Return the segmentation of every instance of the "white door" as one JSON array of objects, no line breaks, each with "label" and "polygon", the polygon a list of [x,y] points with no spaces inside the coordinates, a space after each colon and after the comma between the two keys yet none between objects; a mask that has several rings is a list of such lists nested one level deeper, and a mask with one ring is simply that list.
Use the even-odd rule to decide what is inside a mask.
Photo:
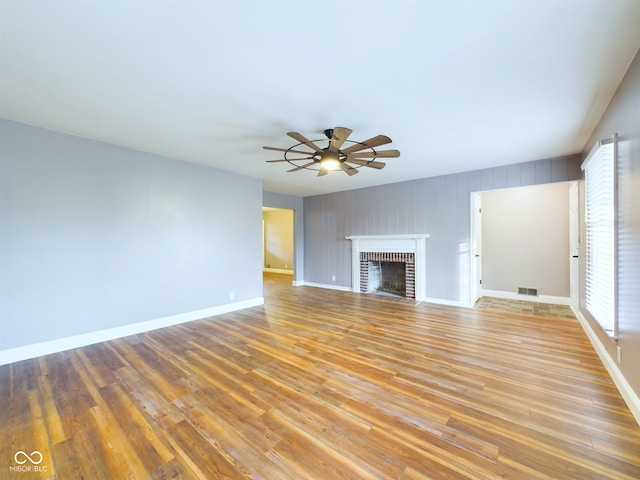
[{"label": "white door", "polygon": [[471,192],[471,252],[471,270],[470,279],[471,279],[470,298],[471,304],[474,304],[481,295],[481,275],[482,271],[481,264],[481,234],[482,230],[481,223],[481,192]]},{"label": "white door", "polygon": [[579,182],[574,182],[569,189],[569,250],[570,272],[570,295],[571,301],[574,305],[578,305],[579,293],[579,254],[580,250],[579,217]]}]

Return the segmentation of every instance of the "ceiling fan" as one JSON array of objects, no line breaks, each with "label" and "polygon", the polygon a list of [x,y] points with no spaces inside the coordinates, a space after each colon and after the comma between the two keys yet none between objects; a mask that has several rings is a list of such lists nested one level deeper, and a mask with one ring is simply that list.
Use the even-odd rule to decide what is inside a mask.
[{"label": "ceiling fan", "polygon": [[[287,162],[294,166],[289,172],[294,172],[306,169],[318,171],[318,176],[323,176],[332,171],[340,170],[351,176],[358,173],[359,167],[368,167],[381,170],[385,166],[384,162],[376,161],[376,158],[397,158],[401,153],[397,150],[387,150],[379,151],[374,148],[393,142],[390,138],[381,134],[361,142],[347,140],[353,130],[342,127],[336,127],[332,129],[323,130],[329,142],[325,148],[318,144],[327,140],[310,140],[298,132],[287,132],[288,136],[299,142],[287,149],[274,147],[264,146],[264,149],[284,152],[284,158],[275,160],[267,160],[267,163],[278,162]],[[304,147],[311,150],[300,149]]]}]

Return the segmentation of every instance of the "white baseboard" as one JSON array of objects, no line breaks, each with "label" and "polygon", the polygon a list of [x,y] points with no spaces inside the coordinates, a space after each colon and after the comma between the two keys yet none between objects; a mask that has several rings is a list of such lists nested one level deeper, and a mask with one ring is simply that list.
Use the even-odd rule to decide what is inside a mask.
[{"label": "white baseboard", "polygon": [[294,271],[289,269],[266,268],[265,268],[263,268],[263,272],[274,273],[278,273],[292,275],[294,274]]},{"label": "white baseboard", "polygon": [[591,325],[577,308],[572,307],[575,314],[602,362],[638,424],[640,425],[640,397],[636,394],[623,375],[615,361],[611,358],[593,330]]},{"label": "white baseboard", "polygon": [[85,346],[127,336],[204,318],[218,315],[264,304],[264,297],[258,297],[253,299],[208,308],[117,327],[87,333],[73,336],[4,350],[0,350],[0,365],[2,365]]},{"label": "white baseboard", "polygon": [[352,292],[352,288],[343,286],[328,284],[323,284],[303,281],[296,285],[297,286],[307,286],[311,287],[328,289],[335,290],[350,292]]},{"label": "white baseboard", "polygon": [[292,282],[292,286],[296,286],[294,287],[300,286],[304,286],[305,284],[306,283],[302,280],[295,280]]},{"label": "white baseboard", "polygon": [[570,297],[566,297],[546,295],[536,295],[538,296],[520,294],[513,292],[501,291],[484,289],[480,289],[479,293],[479,297],[486,296],[508,299],[519,300],[543,303],[564,305],[571,306],[573,301]]}]

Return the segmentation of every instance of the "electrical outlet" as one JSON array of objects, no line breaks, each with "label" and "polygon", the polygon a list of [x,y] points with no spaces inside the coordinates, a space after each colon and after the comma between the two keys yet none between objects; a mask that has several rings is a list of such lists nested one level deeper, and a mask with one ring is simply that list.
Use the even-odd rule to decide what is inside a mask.
[{"label": "electrical outlet", "polygon": [[285,270],[286,269],[288,268],[288,264],[285,263],[284,266]]},{"label": "electrical outlet", "polygon": [[336,276],[334,275],[332,275],[332,281],[336,281]]},{"label": "electrical outlet", "polygon": [[229,295],[229,300],[234,300],[235,298],[235,292],[230,292]]},{"label": "electrical outlet", "polygon": [[622,350],[620,345],[617,345],[617,361],[620,365],[621,363]]}]

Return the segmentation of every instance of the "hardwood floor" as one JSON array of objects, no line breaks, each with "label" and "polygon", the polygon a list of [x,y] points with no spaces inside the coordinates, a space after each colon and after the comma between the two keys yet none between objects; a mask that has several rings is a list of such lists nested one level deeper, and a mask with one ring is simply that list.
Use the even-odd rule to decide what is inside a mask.
[{"label": "hardwood floor", "polygon": [[270,275],[265,280],[266,305],[0,367],[1,428],[0,478],[109,479],[138,478],[375,479],[640,479],[640,429],[618,393],[576,319],[551,319],[487,310],[456,308],[426,304],[412,305],[336,291],[290,286],[291,277]]}]

